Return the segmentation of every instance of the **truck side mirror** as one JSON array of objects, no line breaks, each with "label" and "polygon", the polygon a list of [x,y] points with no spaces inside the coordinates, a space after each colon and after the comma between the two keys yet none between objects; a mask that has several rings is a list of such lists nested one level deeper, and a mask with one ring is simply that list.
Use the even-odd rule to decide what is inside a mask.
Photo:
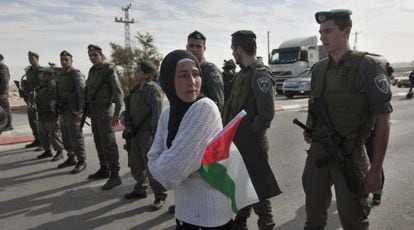
[{"label": "truck side mirror", "polygon": [[300,54],[300,61],[309,62],[308,56],[308,52],[306,51],[301,51]]}]

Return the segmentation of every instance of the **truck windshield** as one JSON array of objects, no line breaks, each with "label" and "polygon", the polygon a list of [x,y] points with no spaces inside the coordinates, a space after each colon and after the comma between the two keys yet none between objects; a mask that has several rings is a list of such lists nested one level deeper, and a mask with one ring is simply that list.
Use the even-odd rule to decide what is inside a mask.
[{"label": "truck windshield", "polygon": [[274,52],[271,57],[270,64],[285,64],[297,62],[299,59],[299,51],[290,51],[286,52]]}]

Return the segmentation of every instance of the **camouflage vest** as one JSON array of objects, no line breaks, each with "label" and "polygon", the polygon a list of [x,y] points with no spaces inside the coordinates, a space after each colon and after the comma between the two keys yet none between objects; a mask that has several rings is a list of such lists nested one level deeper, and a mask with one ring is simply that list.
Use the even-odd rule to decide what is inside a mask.
[{"label": "camouflage vest", "polygon": [[31,91],[37,87],[40,86],[41,80],[41,75],[42,67],[38,66],[30,66],[26,73],[26,83],[25,81],[24,89],[28,91]]},{"label": "camouflage vest", "polygon": [[272,76],[271,70],[266,66],[257,64],[255,69],[250,66],[242,70],[236,74],[235,79],[233,83],[233,87],[229,98],[224,107],[223,114],[223,123],[226,124],[238,113],[243,109],[248,113],[244,119],[250,122],[257,114],[256,100],[255,95],[251,86],[251,82],[253,78],[253,76],[259,72],[263,71],[267,72]]},{"label": "camouflage vest", "polygon": [[134,88],[130,93],[127,100],[128,106],[127,104],[128,110],[128,118],[132,123],[130,128],[138,128],[141,130],[151,129],[151,120],[147,118],[151,117],[151,106],[147,104],[148,97],[150,96],[150,91],[152,87],[150,85],[156,83],[148,82],[141,90],[137,88],[139,87]]},{"label": "camouflage vest", "polygon": [[[328,58],[324,59],[314,67],[312,77],[316,78],[313,81],[310,105],[314,99],[323,99],[325,103],[333,125],[335,130],[342,136],[351,139],[362,141],[366,139],[372,126],[372,119],[369,114],[367,101],[365,95],[355,90],[355,81],[358,76],[359,68],[362,59],[367,53],[351,52],[345,61],[344,66],[339,68],[328,68],[329,62]],[[312,123],[313,135],[320,137],[326,136],[327,132],[324,127],[323,123],[314,116],[312,116]]]},{"label": "camouflage vest", "polygon": [[51,106],[54,94],[55,86],[56,85],[51,84],[50,85],[44,86],[43,86],[37,90],[36,98],[37,106],[37,110],[39,114],[51,113],[53,110],[52,106]]},{"label": "camouflage vest", "polygon": [[110,75],[113,70],[109,64],[105,63],[98,66],[93,66],[90,70],[88,75],[88,79],[86,80],[87,90],[87,103],[102,104],[112,104],[113,100],[112,88],[110,88]]},{"label": "camouflage vest", "polygon": [[81,109],[79,108],[78,107],[78,101],[77,94],[75,86],[75,82],[77,79],[78,74],[80,74],[78,70],[74,69],[70,69],[69,71],[62,70],[60,74],[60,79],[59,79],[57,88],[58,90],[58,95],[59,99],[63,105],[65,107],[72,110],[75,109]]}]

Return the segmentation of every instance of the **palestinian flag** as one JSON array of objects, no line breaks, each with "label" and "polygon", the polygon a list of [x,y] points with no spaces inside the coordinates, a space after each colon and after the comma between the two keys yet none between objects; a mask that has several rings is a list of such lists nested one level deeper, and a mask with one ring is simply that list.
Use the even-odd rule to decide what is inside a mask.
[{"label": "palestinian flag", "polygon": [[238,127],[242,119],[247,114],[243,109],[238,115],[223,128],[210,142],[205,152],[199,172],[203,179],[211,186],[225,194],[231,201],[232,209],[235,213],[242,208],[260,201],[251,180],[242,157],[239,151],[232,141]]}]

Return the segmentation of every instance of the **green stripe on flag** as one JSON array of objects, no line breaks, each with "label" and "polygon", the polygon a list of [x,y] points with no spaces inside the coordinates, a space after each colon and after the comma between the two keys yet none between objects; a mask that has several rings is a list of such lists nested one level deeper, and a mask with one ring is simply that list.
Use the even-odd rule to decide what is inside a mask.
[{"label": "green stripe on flag", "polygon": [[232,207],[233,212],[236,213],[238,210],[236,202],[235,189],[235,183],[227,173],[227,171],[226,167],[225,167],[219,163],[213,163],[213,164],[202,166],[199,170],[199,172],[201,176],[209,185],[225,194],[225,195],[231,199]]}]

